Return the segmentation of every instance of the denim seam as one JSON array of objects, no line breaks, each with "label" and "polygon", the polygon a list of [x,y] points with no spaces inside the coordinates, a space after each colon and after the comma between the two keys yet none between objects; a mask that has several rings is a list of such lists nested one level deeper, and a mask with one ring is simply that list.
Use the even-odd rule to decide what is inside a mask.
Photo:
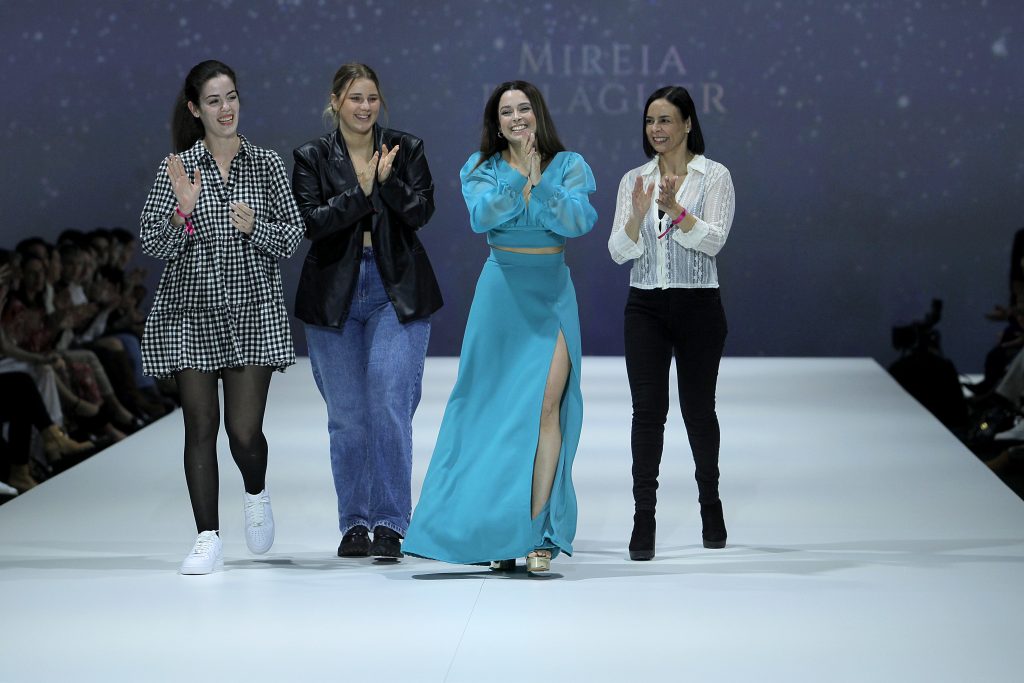
[{"label": "denim seam", "polygon": [[342,530],[342,535],[347,534],[349,531],[358,526],[363,526],[370,530],[371,526],[365,520],[361,520],[351,524]]},{"label": "denim seam", "polygon": [[378,526],[382,526],[391,530],[397,533],[404,538],[408,528],[402,528],[395,524],[387,520],[380,520],[375,522],[373,527],[374,529]]}]

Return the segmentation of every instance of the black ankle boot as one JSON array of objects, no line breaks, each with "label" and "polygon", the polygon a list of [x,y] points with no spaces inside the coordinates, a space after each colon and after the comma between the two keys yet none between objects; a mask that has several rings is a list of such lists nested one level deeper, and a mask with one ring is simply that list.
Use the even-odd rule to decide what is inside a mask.
[{"label": "black ankle boot", "polygon": [[719,549],[726,547],[727,532],[724,521],[721,501],[719,500],[714,503],[701,503],[702,534],[704,548]]},{"label": "black ankle boot", "polygon": [[656,529],[655,512],[651,510],[636,510],[634,516],[634,524],[629,546],[629,556],[632,561],[644,561],[653,559],[655,555],[655,533]]}]

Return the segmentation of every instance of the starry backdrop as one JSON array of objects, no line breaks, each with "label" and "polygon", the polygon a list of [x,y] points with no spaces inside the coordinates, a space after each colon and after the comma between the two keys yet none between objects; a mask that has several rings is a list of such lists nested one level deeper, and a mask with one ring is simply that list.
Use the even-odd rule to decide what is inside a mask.
[{"label": "starry backdrop", "polygon": [[[363,61],[377,69],[390,109],[388,125],[423,137],[435,181],[437,212],[421,235],[438,273],[447,305],[434,318],[430,353],[457,355],[475,280],[488,251],[483,237],[470,233],[457,172],[478,143],[482,103],[494,84],[518,77],[542,86],[565,145],[582,153],[596,172],[599,222],[592,234],[569,243],[567,254],[578,292],[585,354],[620,354],[628,267],[613,264],[606,248],[619,178],[641,162],[641,108],[649,92],[665,84],[685,84],[696,101],[710,157],[730,167],[736,188],[737,216],[718,266],[730,327],[727,355],[870,356],[885,364],[897,357],[890,344],[891,325],[922,317],[934,296],[946,302],[941,328],[945,350],[963,371],[977,370],[998,329],[981,314],[1007,297],[1009,249],[1014,231],[1023,226],[1024,14],[1014,0],[697,2],[678,0],[539,2],[356,0],[62,2],[13,0],[0,3],[0,87],[5,105],[0,137],[3,247],[34,233],[52,239],[64,228],[127,227],[133,231],[159,161],[169,150],[169,111],[186,71],[201,59],[220,58],[236,70],[243,99],[239,130],[257,145],[277,150],[291,170],[293,148],[325,132],[322,115],[334,69],[345,61]],[[281,263],[290,307],[306,245],[294,258]],[[162,263],[144,258],[154,288]],[[300,327],[295,329],[299,351],[306,349]]]}]

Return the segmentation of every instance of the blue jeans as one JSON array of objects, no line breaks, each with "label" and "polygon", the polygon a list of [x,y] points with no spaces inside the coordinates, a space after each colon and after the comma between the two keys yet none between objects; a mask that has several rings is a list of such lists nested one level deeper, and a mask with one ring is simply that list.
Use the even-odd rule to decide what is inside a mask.
[{"label": "blue jeans", "polygon": [[338,503],[339,527],[342,534],[359,524],[367,527],[386,526],[404,536],[410,523],[411,507],[412,420],[421,395],[422,375],[430,329],[429,318],[401,324],[384,287],[370,247],[365,249],[349,313],[342,330],[306,324],[305,328],[314,379],[327,405],[331,463]]}]

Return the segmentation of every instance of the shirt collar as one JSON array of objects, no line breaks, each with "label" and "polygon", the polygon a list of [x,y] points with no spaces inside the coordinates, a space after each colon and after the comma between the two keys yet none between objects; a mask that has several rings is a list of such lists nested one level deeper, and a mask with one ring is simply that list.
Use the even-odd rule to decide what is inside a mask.
[{"label": "shirt collar", "polygon": [[[193,148],[197,156],[201,159],[206,159],[213,163],[212,154],[205,145],[201,137],[195,144]],[[237,156],[252,156],[252,146],[243,135],[239,134],[240,145]]]},{"label": "shirt collar", "polygon": [[[703,155],[694,155],[687,167],[687,171],[695,171],[701,173],[702,175],[706,174],[707,164],[707,158]],[[659,175],[659,163],[660,155],[656,155],[648,163],[641,167],[640,174],[646,177]]]}]

